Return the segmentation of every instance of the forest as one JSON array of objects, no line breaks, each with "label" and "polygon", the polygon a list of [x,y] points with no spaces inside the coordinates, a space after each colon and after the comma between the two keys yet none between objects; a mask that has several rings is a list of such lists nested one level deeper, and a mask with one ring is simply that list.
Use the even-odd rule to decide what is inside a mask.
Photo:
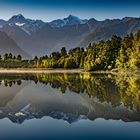
[{"label": "forest", "polygon": [[125,69],[138,70],[140,67],[140,29],[136,34],[132,34],[128,35],[123,38],[120,37],[115,35],[109,40],[105,41],[101,41],[98,43],[91,43],[85,48],[77,47],[72,49],[67,52],[67,50],[63,46],[60,51],[61,52],[52,52],[49,57],[48,55],[40,57],[35,56],[33,60],[28,60],[22,59],[22,55],[14,56],[10,53],[11,54],[5,54],[4,56],[0,56],[0,68],[51,68],[55,68],[76,69],[83,69],[87,71],[105,70],[120,69]]}]

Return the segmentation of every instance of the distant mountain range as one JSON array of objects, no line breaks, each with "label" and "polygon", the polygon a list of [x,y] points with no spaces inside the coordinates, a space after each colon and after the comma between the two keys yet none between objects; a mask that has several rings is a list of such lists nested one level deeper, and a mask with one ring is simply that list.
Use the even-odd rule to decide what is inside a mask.
[{"label": "distant mountain range", "polygon": [[89,21],[86,19],[83,20],[75,16],[71,15],[70,15],[66,18],[62,19],[58,19],[53,21],[49,23],[50,26],[56,28],[57,26],[57,28],[71,25],[85,24]]},{"label": "distant mountain range", "polygon": [[[6,32],[8,36],[14,40],[18,47],[19,48],[24,52],[28,52],[28,57],[25,54],[24,55],[25,58],[29,58],[29,56],[30,56],[34,57],[35,55],[40,56],[47,54],[49,54],[54,51],[59,51],[62,47],[66,47],[67,50],[71,49],[78,46],[82,47],[86,47],[89,43],[98,42],[101,40],[105,40],[110,39],[114,34],[119,36],[123,38],[126,34],[135,33],[140,29],[140,18],[128,17],[126,17],[122,19],[112,19],[114,20],[107,19],[103,21],[98,21],[93,18],[88,20],[86,19],[83,20],[77,17],[70,15],[66,18],[62,19],[58,19],[48,23],[46,23],[40,20],[34,20],[25,18],[23,15],[19,14],[12,17],[7,21],[6,21],[2,19],[0,21],[0,31],[1,31]],[[16,50],[11,46],[11,50]],[[2,46],[0,44],[0,50]]]}]

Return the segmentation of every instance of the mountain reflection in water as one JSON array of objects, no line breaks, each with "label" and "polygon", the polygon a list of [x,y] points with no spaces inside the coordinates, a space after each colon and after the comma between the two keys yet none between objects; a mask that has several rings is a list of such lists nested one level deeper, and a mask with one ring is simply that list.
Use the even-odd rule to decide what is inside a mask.
[{"label": "mountain reflection in water", "polygon": [[66,121],[69,123],[77,122],[79,120],[84,119],[95,120],[96,118],[100,118],[117,120],[121,120],[125,122],[129,122],[140,121],[140,76],[117,76],[100,74],[84,73],[71,74],[67,73],[63,74],[53,73],[54,74],[0,74],[0,119],[8,118],[14,123],[22,123],[26,120],[37,118],[41,118],[45,116],[49,116],[56,119],[61,119]]}]

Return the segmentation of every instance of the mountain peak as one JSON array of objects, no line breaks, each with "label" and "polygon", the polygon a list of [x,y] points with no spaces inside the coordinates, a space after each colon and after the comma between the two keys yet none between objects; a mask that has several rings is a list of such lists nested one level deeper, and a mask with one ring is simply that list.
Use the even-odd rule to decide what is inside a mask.
[{"label": "mountain peak", "polygon": [[70,20],[81,21],[83,19],[78,18],[80,17],[74,16],[70,14],[67,18],[64,18],[64,20]]},{"label": "mountain peak", "polygon": [[18,18],[23,18],[25,17],[21,14],[14,15]]},{"label": "mountain peak", "polygon": [[67,18],[79,18],[75,16],[74,16],[70,14]]},{"label": "mountain peak", "polygon": [[16,22],[22,22],[26,20],[24,16],[21,14],[17,14],[19,15],[15,15],[10,18],[9,21]]},{"label": "mountain peak", "polygon": [[78,17],[74,16],[70,14],[69,16],[63,19],[61,19],[55,20],[49,23],[52,27],[62,27],[68,25],[74,25],[83,24],[87,23],[88,20],[83,20]]},{"label": "mountain peak", "polygon": [[125,17],[121,19],[124,21],[128,21],[136,19],[137,19],[139,18],[131,17]]},{"label": "mountain peak", "polygon": [[23,15],[22,14],[18,14],[16,15],[15,15],[11,18],[23,19],[25,19]]}]

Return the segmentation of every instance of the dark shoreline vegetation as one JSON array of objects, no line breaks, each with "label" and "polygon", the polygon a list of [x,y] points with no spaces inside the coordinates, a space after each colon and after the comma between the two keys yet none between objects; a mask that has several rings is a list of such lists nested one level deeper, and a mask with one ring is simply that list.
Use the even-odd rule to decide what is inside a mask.
[{"label": "dark shoreline vegetation", "polygon": [[54,73],[51,73],[47,74],[0,74],[0,86],[5,85],[3,86],[10,87],[18,85],[19,86],[23,83],[29,81],[34,81],[35,84],[39,84],[49,85],[53,88],[60,90],[63,94],[67,93],[67,90],[79,94],[87,94],[90,98],[95,97],[101,102],[105,102],[109,103],[114,107],[120,106],[122,104],[127,108],[134,110],[140,111],[139,105],[140,105],[139,101],[140,97],[140,87],[139,85],[140,81],[140,77],[138,76],[120,76],[108,74],[100,75],[101,74],[83,73],[72,74],[64,73],[66,74],[60,73],[62,74]]},{"label": "dark shoreline vegetation", "polygon": [[83,69],[86,71],[97,71],[104,70],[102,71],[111,70],[117,71],[122,70],[130,70],[134,71],[135,70],[139,70],[140,66],[140,31],[138,31],[135,35],[131,34],[123,38],[123,39],[115,35],[113,36],[111,40],[104,41],[100,41],[98,44],[92,44],[90,43],[88,47],[86,49],[78,47],[72,49],[67,52],[66,50],[63,46],[60,52],[52,52],[50,56],[45,55],[47,56],[39,57],[39,59],[36,55],[35,58],[31,60],[22,60],[22,55],[14,56],[10,53],[11,54],[5,54],[2,59],[1,55],[0,58],[0,68],[37,68],[41,69],[53,68],[58,69],[56,68],[73,69]]}]

